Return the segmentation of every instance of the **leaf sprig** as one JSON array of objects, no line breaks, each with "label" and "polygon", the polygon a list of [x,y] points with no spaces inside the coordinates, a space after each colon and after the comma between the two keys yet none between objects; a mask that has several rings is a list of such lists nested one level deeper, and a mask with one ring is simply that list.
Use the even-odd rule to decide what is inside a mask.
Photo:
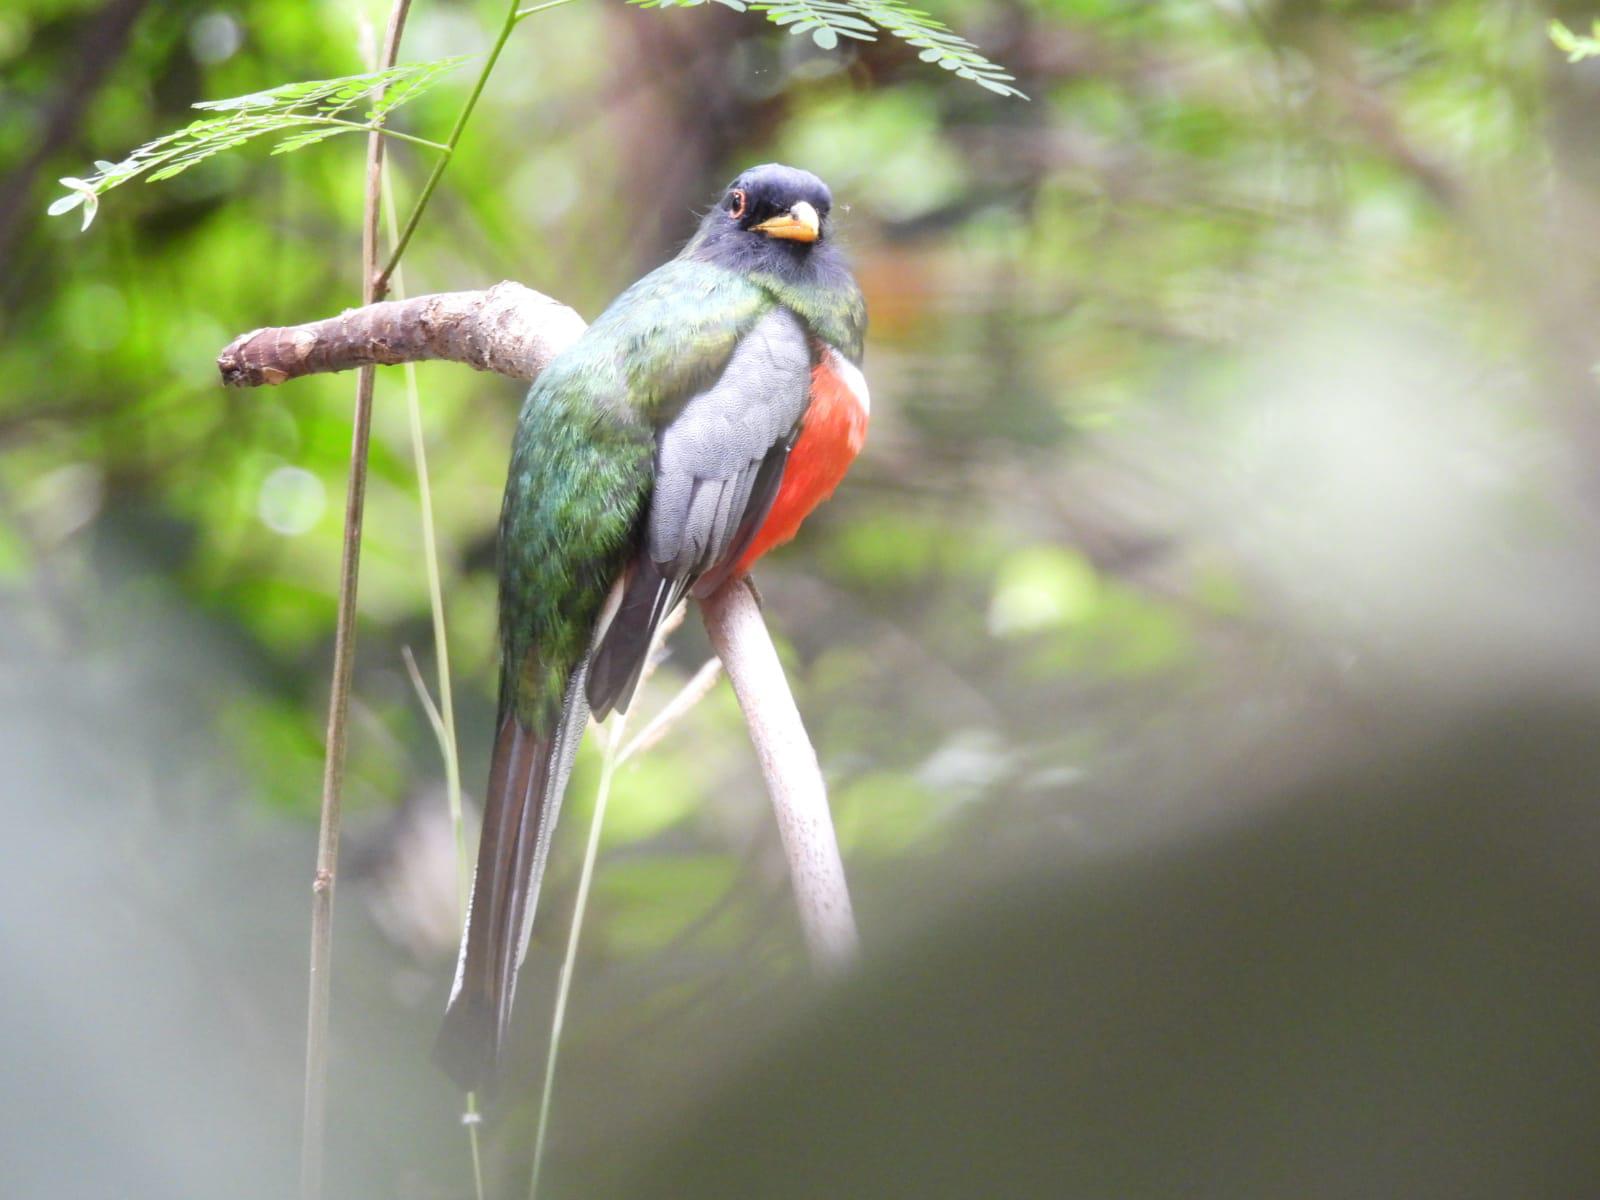
[{"label": "leaf sprig", "polygon": [[1551,20],[1548,27],[1549,36],[1556,47],[1567,54],[1569,62],[1576,63],[1592,57],[1600,56],[1600,19],[1593,23],[1591,34],[1587,35],[1576,33],[1558,20]]},{"label": "leaf sprig", "polygon": [[[439,78],[466,60],[460,56],[322,80],[301,81],[237,97],[194,104],[193,108],[220,115],[204,117],[136,149],[120,162],[95,161],[95,172],[86,178],[64,177],[58,181],[68,192],[49,204],[48,214],[55,217],[82,207],[82,229],[87,230],[97,214],[100,197],[109,190],[144,175],[151,182],[168,179],[221,152],[263,137],[279,137],[272,154],[290,153],[346,132],[376,132],[449,155],[452,147],[385,127],[387,115],[427,91]],[[904,0],[717,0],[732,10],[763,12],[769,21],[796,34],[809,32],[815,44],[826,51],[838,48],[841,38],[871,42],[884,32],[918,49],[919,58],[1000,95],[1026,99],[1011,75],[941,21]],[[1600,51],[1600,42],[1580,37],[1553,22],[1551,36],[1576,59]],[[646,8],[693,7],[708,0],[628,0]],[[567,1],[553,0],[515,13],[512,22]],[[353,110],[376,95],[356,119]]]},{"label": "leaf sprig", "polygon": [[[902,0],[717,0],[733,10],[765,12],[768,20],[797,34],[809,32],[815,44],[826,51],[837,48],[841,38],[872,42],[881,31],[917,47],[921,61],[935,64],[1002,96],[1027,97],[1014,86],[1014,76],[981,54],[971,42],[950,30],[942,21]],[[644,7],[692,7],[706,0],[629,0]]]},{"label": "leaf sprig", "polygon": [[[417,97],[466,59],[454,57],[323,80],[301,81],[242,96],[194,104],[194,108],[222,115],[202,118],[134,150],[120,162],[96,161],[96,171],[86,179],[67,177],[59,181],[69,192],[49,205],[48,215],[61,215],[83,206],[83,229],[87,229],[97,213],[99,197],[112,188],[144,175],[152,182],[171,178],[214,155],[258,138],[282,135],[271,153],[285,154],[347,132],[377,132],[444,152],[445,146],[382,127],[391,112]],[[352,111],[378,94],[358,115]]]}]

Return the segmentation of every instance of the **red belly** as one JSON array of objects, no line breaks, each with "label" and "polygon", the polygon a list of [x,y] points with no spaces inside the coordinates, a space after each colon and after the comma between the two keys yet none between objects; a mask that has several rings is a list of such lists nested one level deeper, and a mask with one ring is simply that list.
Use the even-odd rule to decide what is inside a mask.
[{"label": "red belly", "polygon": [[801,435],[793,447],[776,496],[767,517],[732,573],[744,575],[765,552],[793,538],[806,517],[835,490],[864,443],[868,416],[865,406],[843,376],[834,367],[834,352],[828,350],[813,371],[810,401]]}]

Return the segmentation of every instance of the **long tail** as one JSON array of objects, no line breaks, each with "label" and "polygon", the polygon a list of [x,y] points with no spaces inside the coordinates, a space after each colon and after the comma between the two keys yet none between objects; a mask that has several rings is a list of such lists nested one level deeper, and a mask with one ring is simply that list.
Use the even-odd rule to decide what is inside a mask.
[{"label": "long tail", "polygon": [[478,858],[454,986],[435,1050],[435,1059],[463,1090],[491,1090],[509,1025],[518,969],[525,955],[550,844],[577,747],[588,719],[585,664],[576,670],[567,688],[561,722],[552,736],[538,737],[509,711],[502,715],[492,758]]}]

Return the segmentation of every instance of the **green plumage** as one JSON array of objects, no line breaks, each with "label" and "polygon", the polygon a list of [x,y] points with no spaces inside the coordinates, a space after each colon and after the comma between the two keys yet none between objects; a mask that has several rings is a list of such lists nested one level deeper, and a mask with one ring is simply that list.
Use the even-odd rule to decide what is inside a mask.
[{"label": "green plumage", "polygon": [[627,289],[572,347],[557,358],[530,388],[518,421],[500,525],[501,704],[537,735],[547,735],[559,719],[568,678],[584,656],[601,606],[634,547],[634,532],[649,497],[654,430],[690,396],[717,377],[741,335],[776,301],[772,293],[749,277],[713,265],[679,259],[665,265]]},{"label": "green plumage", "polygon": [[797,314],[819,339],[836,349],[853,363],[859,364],[862,360],[867,318],[865,300],[853,280],[846,278],[841,286],[825,286],[810,282],[802,283],[791,282],[771,273],[755,272],[748,278],[778,302]]}]

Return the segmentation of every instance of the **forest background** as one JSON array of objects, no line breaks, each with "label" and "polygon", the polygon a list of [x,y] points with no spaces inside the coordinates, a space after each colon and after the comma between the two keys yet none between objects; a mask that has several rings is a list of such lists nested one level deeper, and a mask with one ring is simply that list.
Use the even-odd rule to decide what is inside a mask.
[{"label": "forest background", "polygon": [[[717,4],[664,11],[583,0],[518,27],[406,257],[410,293],[521,281],[594,316],[625,284],[674,253],[727,178],[756,161],[791,161],[825,177],[871,310],[872,437],[841,494],[757,575],[823,765],[868,947],[935,920],[940,906],[1010,875],[1200,835],[1311,764],[1374,737],[1394,704],[1438,712],[1595,669],[1600,220],[1600,62],[1567,62],[1547,22],[1589,28],[1583,5],[1389,0],[948,0],[937,13],[1015,75],[1025,100],[977,88],[890,38],[827,49]],[[192,103],[365,69],[387,8],[349,3],[11,0],[0,11],[0,813],[1,978],[3,1178],[32,1195],[62,1164],[120,1195],[279,1193],[297,1133],[304,939],[350,430],[348,376],[225,392],[213,360],[236,333],[331,315],[357,302],[363,137],[338,138],[279,158],[245,147],[163,183],[108,192],[92,227],[44,212],[69,178],[193,119]],[[455,864],[437,744],[403,663],[409,647],[432,679],[432,638],[405,393],[395,372],[379,376],[364,553],[335,990],[330,1178],[343,1195],[443,1195],[468,1177],[455,1097],[426,1061],[457,938]],[[719,1022],[742,1024],[806,974],[772,822],[732,695],[721,688],[617,778],[600,859],[554,1130],[560,1171],[602,1171],[628,1122],[650,1124],[661,1109],[618,1099],[716,1060]],[[452,364],[423,364],[419,376],[467,793],[481,786],[493,717],[494,530],[519,388]],[[530,961],[519,1054],[534,1079],[597,770],[592,745],[580,759]],[[402,62],[482,53],[501,6],[428,0],[411,17]],[[395,118],[397,129],[442,138],[474,72],[449,74]],[[653,712],[710,653],[691,622],[641,703]],[[432,165],[426,148],[387,147],[402,205]],[[490,1133],[491,1169],[520,1169],[526,1141]],[[88,1155],[58,1117],[98,1131]]]}]

